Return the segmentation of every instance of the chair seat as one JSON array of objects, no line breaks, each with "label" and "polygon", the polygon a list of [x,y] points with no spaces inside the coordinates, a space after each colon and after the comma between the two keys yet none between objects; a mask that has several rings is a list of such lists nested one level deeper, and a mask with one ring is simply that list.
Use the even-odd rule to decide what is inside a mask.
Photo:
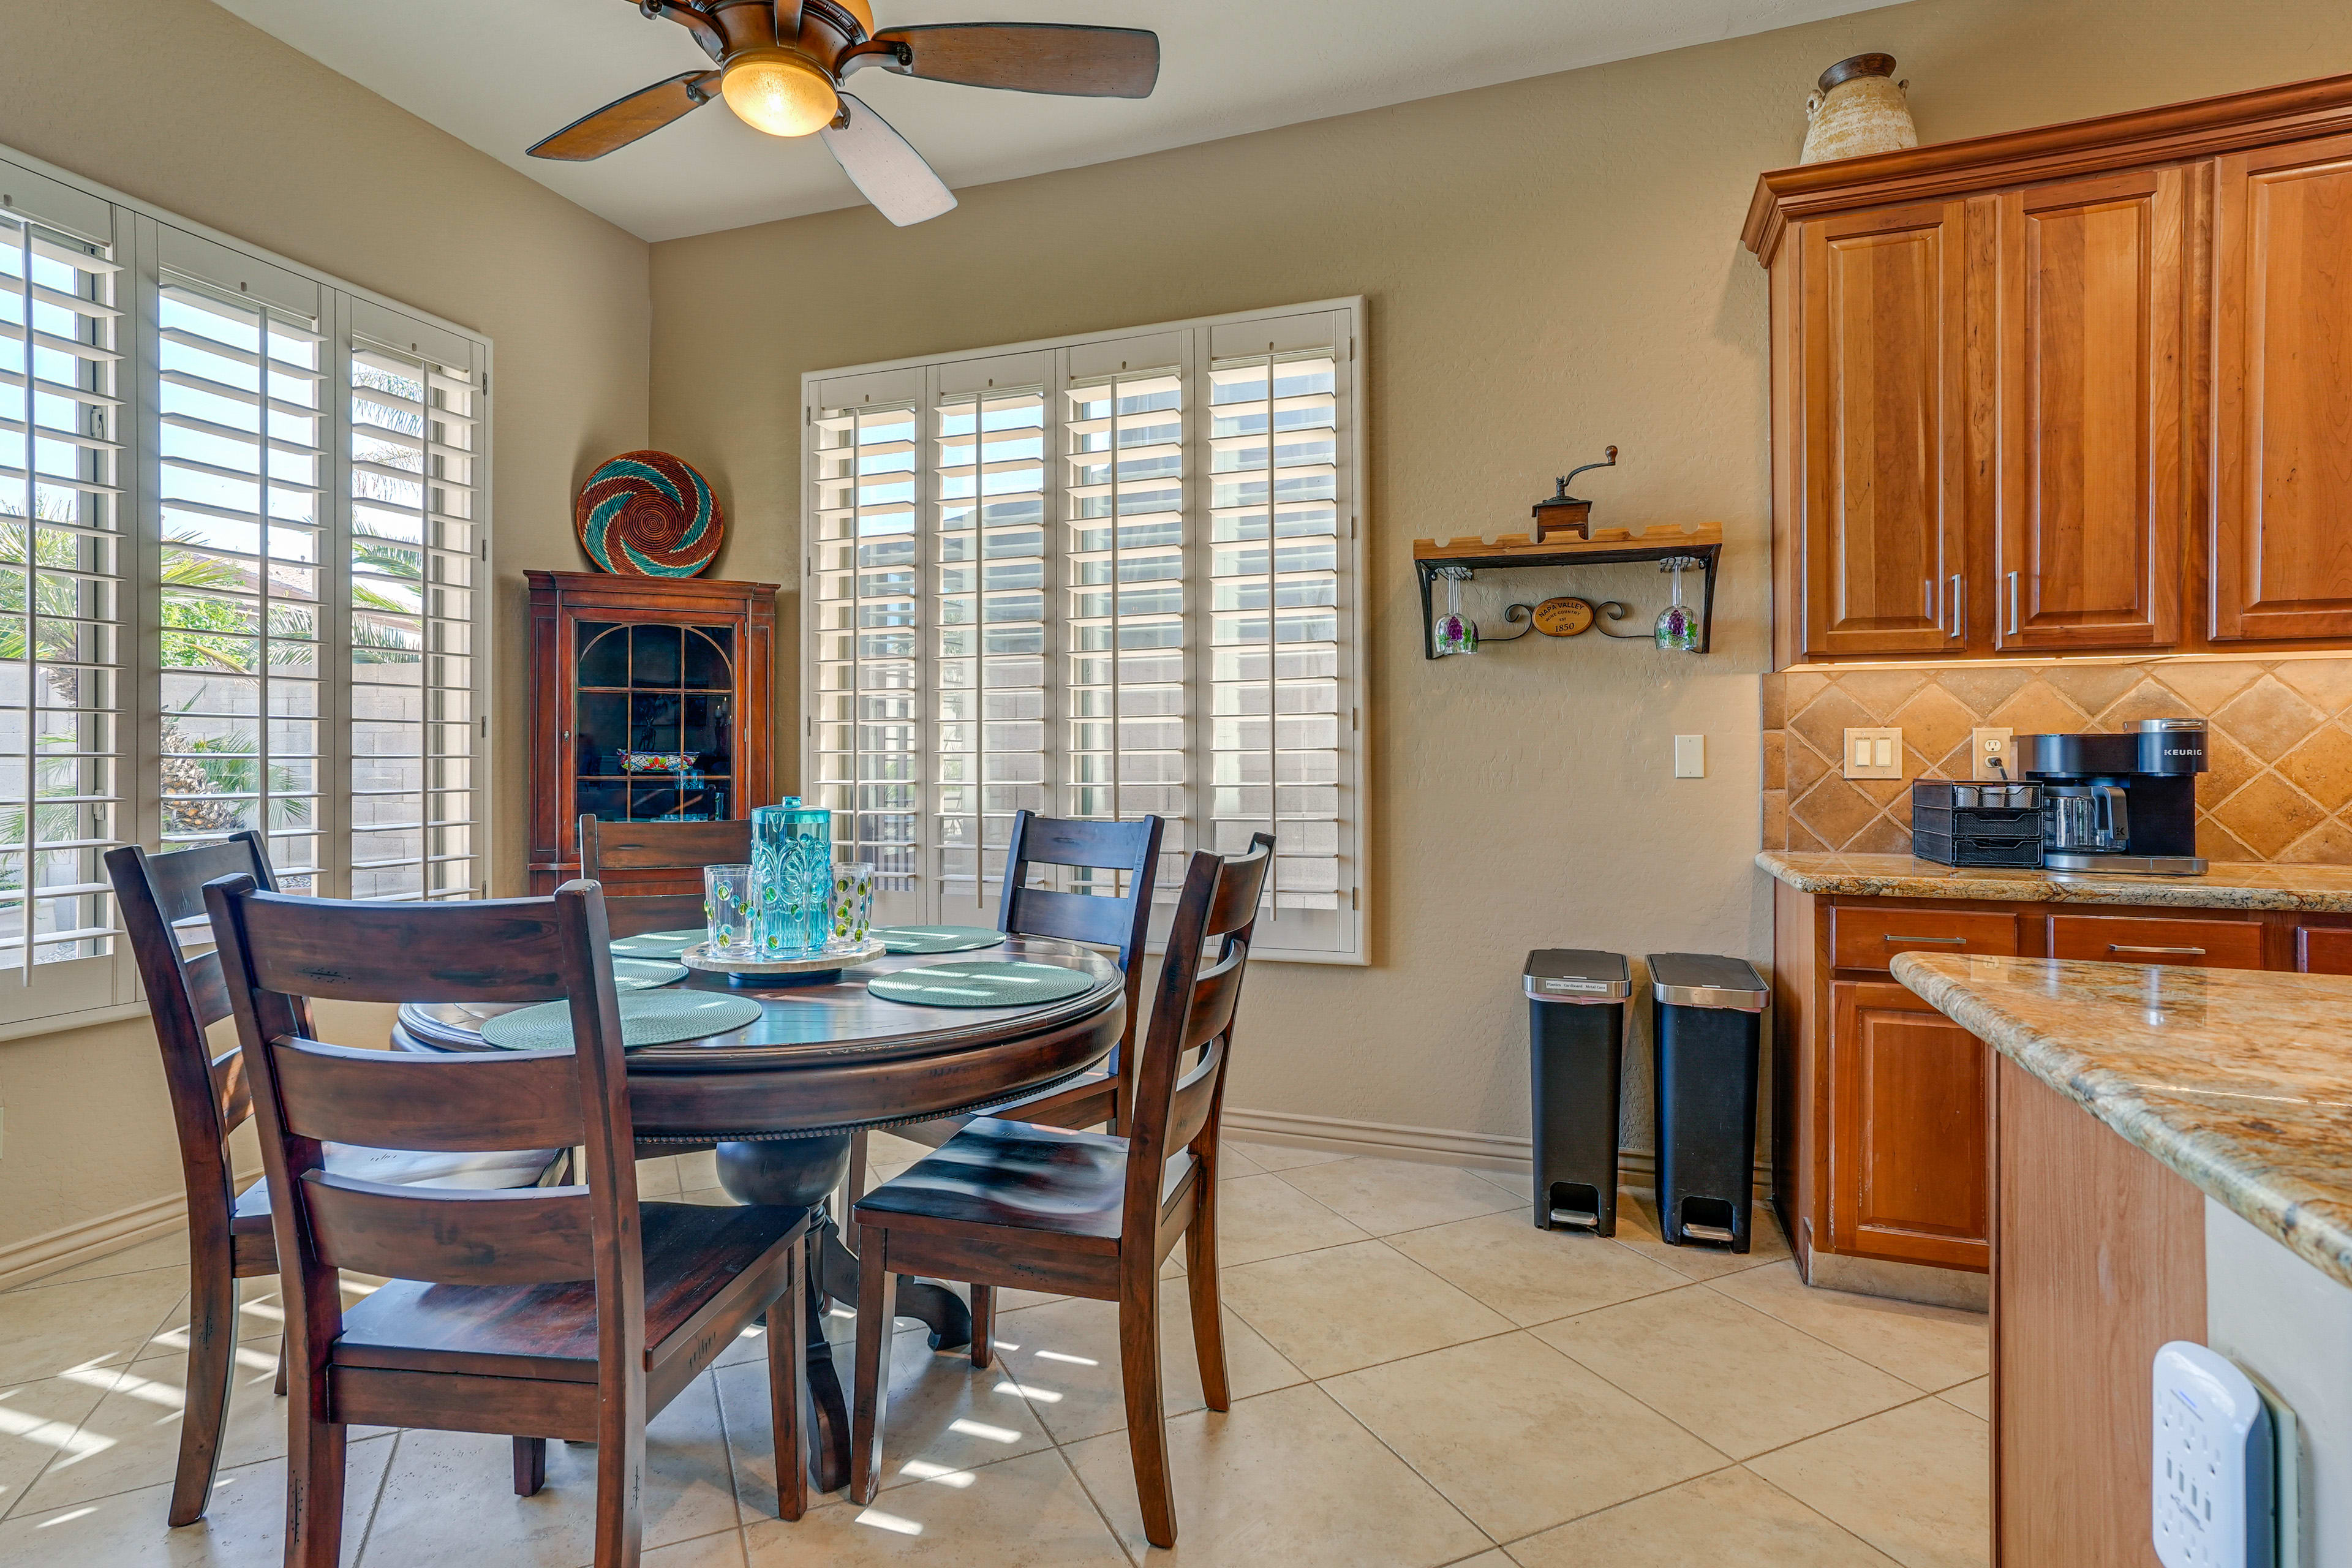
[{"label": "chair seat", "polygon": [[[426,1361],[438,1371],[594,1384],[599,1372],[594,1282],[585,1279],[532,1286],[471,1287],[394,1279],[348,1309],[331,1358],[336,1365],[409,1370]],[[655,1351],[735,1279],[795,1234],[810,1212],[800,1208],[646,1203],[639,1207],[648,1352]]]},{"label": "chair seat", "polygon": [[[861,1222],[923,1230],[968,1226],[1047,1233],[1073,1238],[1086,1250],[1115,1251],[1120,1233],[1129,1146],[1125,1137],[1048,1127],[992,1117],[976,1117],[950,1140],[864,1196],[854,1211]],[[1181,1151],[1168,1162],[1161,1190],[1163,1199],[1175,1190],[1192,1163]]]},{"label": "chair seat", "polygon": [[[414,1185],[480,1190],[504,1190],[534,1186],[551,1165],[564,1151],[549,1149],[488,1152],[447,1152],[396,1151],[332,1143],[324,1146],[324,1165],[330,1173],[394,1185]],[[251,1184],[236,1200],[232,1215],[232,1232],[268,1231],[270,1211],[267,1179]]]}]

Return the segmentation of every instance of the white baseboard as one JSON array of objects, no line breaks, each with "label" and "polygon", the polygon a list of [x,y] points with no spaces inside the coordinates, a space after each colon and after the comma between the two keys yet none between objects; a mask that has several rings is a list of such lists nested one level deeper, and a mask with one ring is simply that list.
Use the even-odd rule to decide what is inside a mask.
[{"label": "white baseboard", "polygon": [[[1525,1177],[1532,1176],[1532,1142],[1529,1138],[1228,1108],[1223,1112],[1223,1125],[1228,1135],[1273,1144],[1505,1172]],[[1655,1164],[1650,1150],[1620,1149],[1618,1156],[1621,1184],[1645,1189],[1654,1186]],[[1756,1167],[1759,1193],[1770,1190],[1769,1163],[1759,1159]]]},{"label": "white baseboard", "polygon": [[184,1194],[173,1193],[0,1247],[0,1289],[5,1289],[169,1234],[185,1226],[186,1211]]}]

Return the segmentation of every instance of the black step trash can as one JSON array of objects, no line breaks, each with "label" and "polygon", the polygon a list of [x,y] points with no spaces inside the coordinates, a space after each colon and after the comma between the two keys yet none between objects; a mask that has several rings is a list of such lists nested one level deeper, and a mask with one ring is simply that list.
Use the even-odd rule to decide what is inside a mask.
[{"label": "black step trash can", "polygon": [[1742,959],[1717,955],[1664,953],[1646,957],[1652,978],[1657,1197],[1664,1239],[1670,1244],[1712,1243],[1739,1253],[1749,1252],[1761,1013],[1769,993],[1757,969]]},{"label": "black step trash can", "polygon": [[1572,1226],[1612,1237],[1616,1224],[1620,1097],[1624,1017],[1632,986],[1627,959],[1621,954],[1584,950],[1538,950],[1528,954],[1523,984],[1529,1001],[1533,1156],[1533,1222],[1539,1228]]}]

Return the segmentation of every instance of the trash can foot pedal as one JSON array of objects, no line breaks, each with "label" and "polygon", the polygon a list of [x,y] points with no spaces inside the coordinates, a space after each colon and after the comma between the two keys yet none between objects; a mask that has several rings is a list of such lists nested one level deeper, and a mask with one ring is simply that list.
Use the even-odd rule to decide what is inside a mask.
[{"label": "trash can foot pedal", "polygon": [[1596,1213],[1554,1208],[1549,1212],[1549,1220],[1551,1226],[1598,1230],[1601,1216]]},{"label": "trash can foot pedal", "polygon": [[1727,1227],[1695,1222],[1686,1222],[1681,1227],[1685,1237],[1725,1245],[1732,1245],[1736,1239],[1733,1231]]}]

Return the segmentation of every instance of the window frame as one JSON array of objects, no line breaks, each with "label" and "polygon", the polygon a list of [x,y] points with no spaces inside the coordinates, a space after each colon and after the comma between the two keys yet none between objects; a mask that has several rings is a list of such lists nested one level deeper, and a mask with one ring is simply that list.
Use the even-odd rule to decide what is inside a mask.
[{"label": "window frame", "polygon": [[[813,688],[820,660],[820,569],[816,502],[820,459],[816,432],[824,385],[864,378],[894,383],[914,373],[918,452],[929,434],[923,424],[945,395],[937,373],[994,360],[1042,355],[1055,369],[1045,386],[1047,468],[1045,523],[1049,541],[1069,522],[1060,439],[1060,404],[1070,385],[1091,378],[1069,375],[1070,351],[1160,336],[1182,339],[1185,559],[1206,562],[1215,548],[1207,528],[1215,481],[1209,464],[1211,343],[1220,330],[1325,313],[1335,318],[1331,353],[1339,375],[1333,395],[1338,430],[1340,568],[1338,613],[1341,721],[1338,727],[1343,876],[1335,916],[1346,940],[1329,948],[1283,946],[1276,921],[1261,920],[1252,957],[1256,961],[1365,966],[1370,964],[1371,716],[1366,540],[1369,405],[1364,296],[1357,295],[803,372],[801,388],[800,780],[818,777],[817,693]],[[1212,647],[1205,637],[1191,645],[1187,675],[1187,815],[1196,848],[1209,843],[1209,743]],[[933,900],[939,879],[929,834],[939,810],[929,795],[937,783],[926,776],[918,810],[922,896]],[[915,499],[919,516],[931,504],[930,465],[918,458]],[[1163,869],[1152,952],[1174,892]],[[918,714],[927,762],[939,754],[928,736],[939,721],[929,712]],[[1186,621],[1205,628],[1206,605],[1187,604]],[[1066,677],[1057,673],[1046,689],[1053,698],[1067,689]],[[940,659],[936,647],[926,647],[921,658],[927,671]],[[1207,581],[1207,571],[1187,566],[1186,582]],[[1067,618],[1059,604],[1048,615],[1049,628]],[[1048,652],[1049,664],[1069,651],[1057,642]],[[937,598],[929,584],[918,582],[919,596]],[[1048,710],[1049,730],[1069,715]],[[928,552],[919,558],[919,574],[931,568]]]},{"label": "window frame", "polygon": [[[158,321],[165,271],[189,276],[187,267],[165,263],[166,248],[216,251],[266,290],[272,273],[316,289],[322,349],[320,505],[320,817],[322,892],[345,897],[351,874],[351,679],[331,672],[348,654],[349,560],[331,562],[330,551],[348,552],[351,535],[351,364],[355,341],[382,342],[390,325],[415,326],[422,355],[462,342],[477,389],[471,637],[473,898],[488,896],[497,847],[492,764],[500,732],[492,699],[498,615],[493,504],[495,345],[488,335],[236,237],[0,142],[0,192],[9,215],[101,245],[118,268],[121,352],[118,525],[121,560],[117,671],[122,706],[117,833],[154,851],[162,846],[161,664],[163,482]],[[42,983],[41,967],[0,971],[0,1042],[143,1016],[147,1010],[126,938],[114,937],[110,954],[69,962],[81,974]],[[203,282],[223,292],[242,279],[205,276]],[[421,585],[429,600],[433,585],[430,548]],[[102,1004],[82,1000],[92,988],[110,994]]]}]

